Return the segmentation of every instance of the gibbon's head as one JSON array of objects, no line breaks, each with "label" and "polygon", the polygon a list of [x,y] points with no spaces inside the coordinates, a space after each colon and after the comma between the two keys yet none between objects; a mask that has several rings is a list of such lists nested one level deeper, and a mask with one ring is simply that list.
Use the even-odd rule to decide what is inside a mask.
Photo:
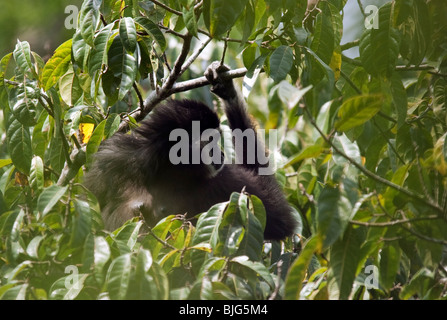
[{"label": "gibbon's head", "polygon": [[[219,149],[215,148],[209,152],[202,152],[203,148],[207,145],[209,141],[202,141],[204,131],[207,132],[220,132],[220,122],[217,113],[210,109],[206,104],[192,100],[168,100],[163,104],[155,108],[148,118],[142,122],[140,128],[136,129],[136,133],[147,139],[147,144],[152,154],[156,153],[159,160],[161,174],[166,178],[166,174],[178,177],[184,176],[185,178],[194,179],[211,178],[217,175],[223,166],[224,158],[223,152]],[[207,150],[211,147],[207,146]]]}]

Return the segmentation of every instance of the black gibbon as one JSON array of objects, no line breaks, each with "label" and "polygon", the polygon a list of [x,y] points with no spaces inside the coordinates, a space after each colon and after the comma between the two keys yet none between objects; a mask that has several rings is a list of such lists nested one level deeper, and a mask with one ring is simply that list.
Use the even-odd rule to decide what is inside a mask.
[{"label": "black gibbon", "polygon": [[[268,164],[261,164],[255,156],[255,161],[247,161],[250,151],[245,147],[235,151],[240,164],[224,164],[219,161],[208,162],[204,161],[174,164],[170,158],[170,151],[177,142],[169,138],[174,129],[183,129],[191,135],[193,121],[199,121],[201,134],[208,129],[219,129],[220,122],[216,113],[203,103],[189,100],[170,100],[155,108],[147,119],[141,122],[141,126],[129,134],[118,133],[103,142],[95,156],[95,161],[86,176],[86,185],[96,196],[101,207],[105,227],[109,230],[114,230],[133,217],[142,215],[147,223],[152,226],[163,217],[172,214],[185,214],[191,217],[207,210],[216,203],[228,201],[232,192],[241,192],[244,188],[247,193],[255,195],[261,199],[266,209],[266,225],[264,237],[269,240],[279,240],[292,235],[296,225],[296,221],[281,189],[273,175],[260,175],[258,170]],[[212,85],[211,91],[222,99],[229,125],[232,130],[239,129],[243,132],[247,129],[256,130],[246,110],[245,103],[235,88],[231,79],[226,80],[218,76],[223,72],[228,71],[227,67],[214,62],[204,74]],[[255,149],[261,148],[265,156],[267,153],[263,142],[255,137]],[[193,151],[193,141],[188,148]]]}]

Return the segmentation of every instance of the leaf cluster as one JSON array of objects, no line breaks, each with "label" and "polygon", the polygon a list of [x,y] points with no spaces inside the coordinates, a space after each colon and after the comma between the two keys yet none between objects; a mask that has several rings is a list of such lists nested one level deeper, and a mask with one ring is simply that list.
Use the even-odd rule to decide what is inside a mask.
[{"label": "leaf cluster", "polygon": [[[0,59],[0,159],[0,299],[429,299],[446,299],[447,191],[447,48],[447,7],[444,0],[397,0],[384,3],[371,17],[358,1],[363,20],[375,23],[355,25],[361,35],[355,42],[342,44],[346,0],[318,1],[309,7],[306,0],[155,0],[142,2],[118,0],[84,0],[74,36],[59,46],[47,62],[32,50],[28,42],[19,40],[13,51]],[[134,127],[162,101],[179,92],[191,89],[185,96],[212,101],[202,69],[216,59],[228,63],[242,79],[242,92],[255,119],[268,130],[279,130],[279,150],[271,150],[278,169],[276,174],[299,222],[295,236],[282,242],[263,243],[265,212],[258,198],[235,192],[226,203],[218,204],[199,216],[195,225],[185,216],[170,215],[151,229],[137,217],[113,232],[104,232],[97,199],[83,186],[83,176],[101,142],[117,132]],[[358,48],[359,57],[347,57],[346,49]]]}]

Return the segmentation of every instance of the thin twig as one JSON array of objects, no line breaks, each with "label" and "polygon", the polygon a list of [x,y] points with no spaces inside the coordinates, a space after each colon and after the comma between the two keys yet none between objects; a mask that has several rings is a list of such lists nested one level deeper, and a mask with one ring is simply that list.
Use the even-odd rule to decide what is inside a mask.
[{"label": "thin twig", "polygon": [[404,188],[390,181],[375,174],[367,169],[362,165],[358,163],[337,147],[333,144],[331,140],[323,133],[316,123],[313,117],[307,107],[303,108],[308,115],[308,116],[311,123],[319,133],[322,137],[333,149],[337,153],[347,160],[358,169],[368,177],[401,193],[422,203],[443,214],[443,209],[436,204],[425,200],[425,198],[418,194],[410,190]]},{"label": "thin twig", "polygon": [[179,16],[182,16],[182,12],[176,10],[156,0],[149,0],[153,3],[170,12]]},{"label": "thin twig", "polygon": [[430,216],[414,218],[411,219],[395,220],[390,221],[386,222],[365,222],[353,220],[350,220],[349,223],[356,225],[368,227],[388,227],[397,225],[402,224],[410,223],[418,221],[433,220],[443,219],[440,216],[436,215],[430,215]]}]

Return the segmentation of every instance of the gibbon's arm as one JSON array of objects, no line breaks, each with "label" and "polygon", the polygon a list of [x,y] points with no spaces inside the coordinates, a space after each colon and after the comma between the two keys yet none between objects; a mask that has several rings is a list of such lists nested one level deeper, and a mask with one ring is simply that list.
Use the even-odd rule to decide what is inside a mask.
[{"label": "gibbon's arm", "polygon": [[[242,150],[242,154],[236,150],[236,156],[242,163],[244,167],[254,170],[263,167],[269,167],[268,158],[268,153],[263,142],[259,138],[256,134],[255,125],[251,119],[247,111],[247,107],[245,102],[239,91],[235,88],[232,78],[225,79],[220,76],[223,73],[230,70],[226,65],[222,65],[219,61],[214,61],[207,69],[204,74],[212,86],[211,91],[223,100],[225,113],[227,117],[230,126],[232,130],[239,129],[244,133],[247,129],[253,133],[255,146],[252,146],[245,140]],[[262,164],[260,161],[260,154],[262,154],[263,158]],[[247,160],[252,159],[251,162]]]}]

